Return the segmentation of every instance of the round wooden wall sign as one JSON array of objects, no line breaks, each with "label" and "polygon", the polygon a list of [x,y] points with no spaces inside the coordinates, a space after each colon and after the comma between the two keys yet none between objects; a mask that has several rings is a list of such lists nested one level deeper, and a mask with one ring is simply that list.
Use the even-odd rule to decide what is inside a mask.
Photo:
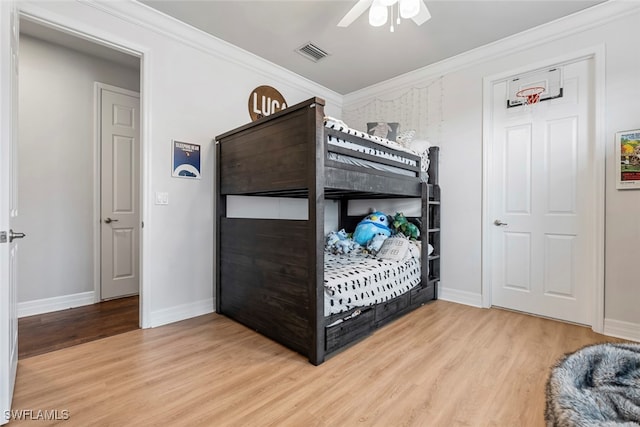
[{"label": "round wooden wall sign", "polygon": [[287,107],[285,99],[278,90],[270,86],[259,86],[252,91],[249,98],[248,105],[249,113],[252,121],[265,117],[282,110]]}]

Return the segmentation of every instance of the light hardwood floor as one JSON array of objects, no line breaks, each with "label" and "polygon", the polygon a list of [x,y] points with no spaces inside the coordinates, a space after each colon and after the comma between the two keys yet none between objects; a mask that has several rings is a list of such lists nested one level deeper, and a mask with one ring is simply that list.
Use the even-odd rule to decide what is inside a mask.
[{"label": "light hardwood floor", "polygon": [[[64,426],[143,426],[154,425],[195,426],[543,426],[544,389],[549,369],[560,356],[588,344],[619,340],[595,334],[587,328],[496,309],[480,309],[439,300],[418,309],[316,367],[303,357],[220,315],[212,314],[158,328],[134,331],[19,361],[18,373],[13,405],[15,410],[68,410],[69,419],[58,423]],[[44,421],[12,421],[8,426],[47,425]]]}]

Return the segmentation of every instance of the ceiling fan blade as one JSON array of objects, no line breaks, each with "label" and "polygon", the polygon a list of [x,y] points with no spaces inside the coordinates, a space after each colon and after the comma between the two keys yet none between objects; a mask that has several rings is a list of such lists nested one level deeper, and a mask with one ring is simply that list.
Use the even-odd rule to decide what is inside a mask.
[{"label": "ceiling fan blade", "polygon": [[422,24],[431,18],[431,15],[424,1],[420,1],[420,9],[417,15],[411,18],[417,25],[421,25]]},{"label": "ceiling fan blade", "polygon": [[342,19],[337,25],[339,27],[346,27],[350,25],[354,21],[364,12],[370,7],[374,0],[359,0],[352,8]]}]

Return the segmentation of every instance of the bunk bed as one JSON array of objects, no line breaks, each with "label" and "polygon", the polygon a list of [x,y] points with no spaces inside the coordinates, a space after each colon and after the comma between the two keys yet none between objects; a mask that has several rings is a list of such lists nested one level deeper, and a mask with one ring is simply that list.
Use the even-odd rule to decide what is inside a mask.
[{"label": "bunk bed", "polygon": [[[304,355],[315,365],[394,319],[436,298],[437,283],[439,279],[439,208],[440,192],[437,173],[437,147],[431,148],[427,183],[424,177],[421,157],[399,146],[383,145],[342,126],[325,126],[324,99],[313,98],[228,132],[216,137],[216,232],[215,271],[216,311]],[[376,304],[328,314],[325,309],[325,199],[337,200],[339,215],[339,227],[352,231],[363,216],[349,216],[348,200],[373,198],[421,198],[421,250],[418,283],[406,292]],[[232,195],[306,198],[308,202],[308,219],[302,220],[240,218],[227,216],[227,197]],[[430,255],[425,248],[430,244],[436,249]]]}]

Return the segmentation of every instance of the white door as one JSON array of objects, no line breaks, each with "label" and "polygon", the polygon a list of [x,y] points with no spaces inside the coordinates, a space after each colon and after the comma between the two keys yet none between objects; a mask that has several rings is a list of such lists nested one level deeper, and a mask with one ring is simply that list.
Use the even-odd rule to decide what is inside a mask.
[{"label": "white door", "polygon": [[593,170],[595,148],[591,102],[593,86],[592,60],[588,59],[563,66],[564,82],[564,93],[562,98],[541,102],[533,107],[506,108],[507,82],[496,83],[493,87],[493,140],[490,181],[488,187],[491,203],[488,216],[491,247],[491,293],[492,305],[573,322],[590,325],[593,317],[593,295],[596,284],[595,216],[593,207],[596,187]]},{"label": "white door", "polygon": [[139,294],[139,239],[140,235],[139,194],[139,94],[122,89],[100,85],[101,123],[101,300]]},{"label": "white door", "polygon": [[18,94],[18,57],[19,19],[15,2],[0,1],[0,180],[0,388],[0,425],[8,422],[8,411],[10,411],[17,369],[18,350],[17,309],[17,262],[19,240],[12,239],[12,224],[18,214],[17,203],[17,144],[18,110],[17,106]]}]

